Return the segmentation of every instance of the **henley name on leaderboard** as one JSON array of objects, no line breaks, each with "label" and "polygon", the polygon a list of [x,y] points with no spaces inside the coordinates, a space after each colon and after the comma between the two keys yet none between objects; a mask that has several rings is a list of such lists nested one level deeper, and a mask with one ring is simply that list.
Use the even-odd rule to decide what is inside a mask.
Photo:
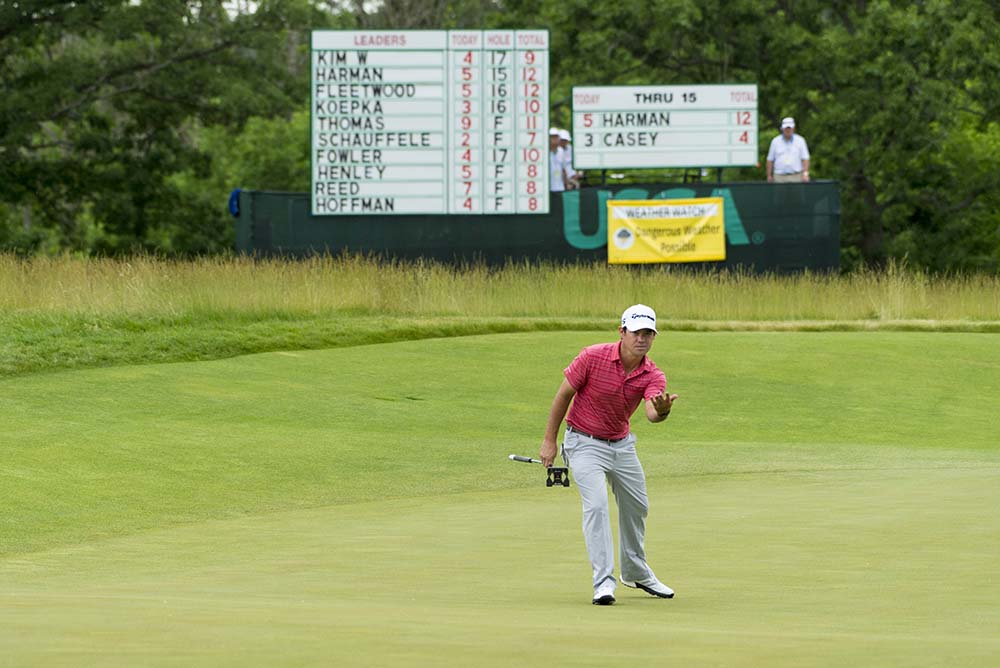
[{"label": "henley name on leaderboard", "polygon": [[320,133],[316,134],[316,147],[374,147],[401,148],[431,148],[431,132],[389,132],[387,133],[369,133],[365,134],[339,133],[334,134]]},{"label": "henley name on leaderboard", "polygon": [[369,180],[379,180],[383,179],[386,166],[382,165],[343,165],[337,166],[320,164],[316,168],[316,176],[317,180],[346,180],[350,181]]}]

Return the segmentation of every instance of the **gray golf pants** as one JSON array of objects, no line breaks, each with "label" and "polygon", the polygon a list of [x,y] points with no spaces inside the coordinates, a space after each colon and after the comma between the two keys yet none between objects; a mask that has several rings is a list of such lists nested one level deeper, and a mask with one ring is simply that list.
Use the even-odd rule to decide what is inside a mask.
[{"label": "gray golf pants", "polygon": [[593,583],[595,587],[608,578],[614,579],[614,552],[607,485],[609,481],[615,498],[619,516],[619,545],[621,576],[626,581],[642,581],[656,576],[645,560],[644,541],[645,523],[648,512],[648,501],[644,472],[636,454],[635,437],[632,433],[618,442],[598,440],[566,429],[563,446],[563,458],[570,467],[582,500],[584,537],[593,572]]}]

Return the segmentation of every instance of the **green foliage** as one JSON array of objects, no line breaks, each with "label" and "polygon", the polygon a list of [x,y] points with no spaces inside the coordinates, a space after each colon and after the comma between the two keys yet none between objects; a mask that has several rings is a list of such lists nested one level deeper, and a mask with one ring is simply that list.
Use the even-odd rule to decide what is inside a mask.
[{"label": "green foliage", "polygon": [[[664,0],[594,3],[581,0],[551,4],[509,0],[503,21],[506,26],[541,25],[551,29],[553,123],[569,124],[569,95],[572,85],[757,82],[759,91],[761,161],[781,117],[793,114],[811,147],[813,177],[839,179],[842,185],[844,249],[848,262],[879,263],[895,256],[934,270],[997,270],[1000,241],[997,232],[997,153],[990,150],[995,132],[990,125],[1000,107],[1000,9],[991,2],[781,2],[777,0]],[[729,178],[760,179],[760,170],[730,170]]]},{"label": "green foliage", "polygon": [[[233,187],[303,190],[308,186],[308,30],[318,28],[548,28],[551,36],[551,111],[553,125],[570,125],[570,92],[573,85],[756,82],[760,88],[759,149],[762,161],[779,119],[793,114],[813,153],[813,177],[838,179],[842,185],[843,258],[848,268],[898,259],[935,271],[1000,271],[998,131],[1000,104],[1000,7],[986,0],[901,2],[742,0],[624,0],[618,2],[507,0],[393,0],[380,3],[260,2],[249,12],[230,15],[220,2],[34,1],[0,6],[0,204],[0,247],[27,252],[52,252],[65,249],[112,254],[135,248],[176,255],[229,249],[233,230],[223,204]],[[726,171],[729,179],[761,179],[761,169],[743,168]],[[678,171],[646,171],[643,179],[677,179]]]},{"label": "green foliage", "polygon": [[[220,2],[170,2],[22,2],[0,16],[3,89],[14,91],[0,100],[0,201],[31,213],[31,224],[56,231],[60,247],[102,253],[141,249],[173,253],[222,250],[229,246],[232,232],[218,220],[212,225],[211,211],[225,204],[192,197],[171,178],[182,172],[204,179],[211,171],[212,160],[191,132],[198,124],[241,128],[248,119],[283,113],[307,95],[308,62],[300,36],[318,16],[307,2],[262,2],[253,14],[231,16]],[[11,236],[12,218],[7,216],[7,245],[31,243],[30,235]]]}]

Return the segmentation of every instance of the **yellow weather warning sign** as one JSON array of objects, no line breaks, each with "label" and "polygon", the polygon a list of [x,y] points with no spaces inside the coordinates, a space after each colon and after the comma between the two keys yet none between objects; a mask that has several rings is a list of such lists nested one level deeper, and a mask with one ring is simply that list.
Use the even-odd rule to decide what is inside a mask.
[{"label": "yellow weather warning sign", "polygon": [[722,198],[701,198],[697,199],[651,200],[608,200],[608,263],[615,264],[716,261],[725,259],[724,203]]}]

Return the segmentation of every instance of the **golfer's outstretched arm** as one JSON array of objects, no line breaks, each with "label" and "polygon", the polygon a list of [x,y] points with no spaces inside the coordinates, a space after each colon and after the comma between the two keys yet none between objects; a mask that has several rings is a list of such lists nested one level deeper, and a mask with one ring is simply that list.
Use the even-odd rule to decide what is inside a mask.
[{"label": "golfer's outstretched arm", "polygon": [[551,466],[557,453],[557,441],[559,428],[566,415],[571,401],[576,391],[567,380],[563,379],[552,403],[541,448],[539,454],[539,458],[546,467]]}]

